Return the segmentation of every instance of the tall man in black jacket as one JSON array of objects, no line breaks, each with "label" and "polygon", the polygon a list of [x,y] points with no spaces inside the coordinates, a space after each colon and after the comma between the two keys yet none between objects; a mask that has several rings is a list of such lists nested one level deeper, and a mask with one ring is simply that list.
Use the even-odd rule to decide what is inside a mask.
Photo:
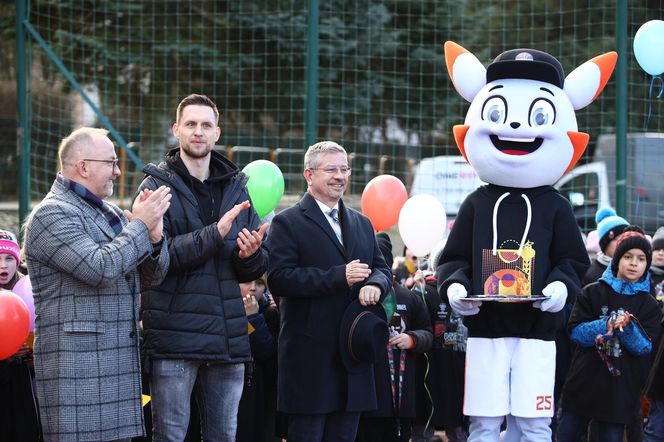
[{"label": "tall man in black jacket", "polygon": [[246,184],[248,178],[231,162],[212,149],[221,132],[218,123],[219,113],[214,103],[206,96],[192,94],[182,100],[178,107],[173,132],[181,146],[170,151],[159,165],[148,164],[143,171],[148,175],[140,187],[154,189],[165,184],[171,188],[173,196],[170,209],[164,216],[164,235],[168,246],[171,262],[168,274],[161,284],[143,292],[142,319],[145,332],[144,352],[150,373],[150,388],[152,399],[153,441],[180,441],[184,439],[189,422],[191,394],[194,390],[201,418],[201,429],[204,440],[235,441],[237,412],[244,380],[244,363],[251,360],[247,321],[238,283],[250,281],[260,277],[267,270],[267,253],[261,243],[267,224],[261,226],[259,218],[250,204]]},{"label": "tall man in black jacket", "polygon": [[304,157],[304,176],[308,185],[307,193],[298,203],[275,216],[272,222],[268,243],[270,254],[268,285],[274,295],[280,297],[281,325],[278,347],[278,409],[288,414],[288,441],[354,441],[361,411],[376,409],[376,394],[372,367],[359,373],[348,373],[342,363],[339,345],[339,331],[342,315],[352,300],[358,299],[362,305],[377,304],[391,285],[391,273],[378,247],[370,221],[360,213],[345,206],[342,200],[350,172],[345,149],[332,141],[324,141],[310,146]]}]

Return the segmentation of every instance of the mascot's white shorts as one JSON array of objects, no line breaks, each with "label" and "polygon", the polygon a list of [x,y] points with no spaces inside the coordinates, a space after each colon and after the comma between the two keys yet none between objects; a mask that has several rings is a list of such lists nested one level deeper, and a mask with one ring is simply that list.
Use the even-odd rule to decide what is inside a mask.
[{"label": "mascot's white shorts", "polygon": [[554,390],[556,353],[555,342],[535,339],[511,338],[468,338],[466,356],[464,414],[470,416],[503,416],[509,414],[520,417],[552,417],[554,412],[553,394]]}]

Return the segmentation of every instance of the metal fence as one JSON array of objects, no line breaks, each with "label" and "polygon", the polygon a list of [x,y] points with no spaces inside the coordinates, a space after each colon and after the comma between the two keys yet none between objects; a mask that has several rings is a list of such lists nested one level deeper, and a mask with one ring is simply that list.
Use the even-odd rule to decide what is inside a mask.
[{"label": "metal fence", "polygon": [[[426,157],[458,154],[451,133],[452,125],[462,122],[468,105],[454,91],[444,66],[443,43],[451,39],[473,51],[486,64],[504,50],[516,47],[534,47],[558,56],[567,72],[597,54],[618,49],[622,64],[597,102],[578,114],[580,129],[591,134],[591,145],[580,162],[591,162],[600,135],[617,133],[619,147],[629,133],[643,133],[647,113],[652,114],[647,131],[662,132],[661,103],[650,97],[650,77],[640,69],[634,58],[631,43],[637,28],[647,20],[662,18],[663,1],[555,1],[327,0],[230,1],[158,0],[123,1],[115,0],[16,0],[17,67],[19,114],[21,216],[48,190],[56,172],[56,142],[79,124],[108,127],[125,154],[121,196],[130,196],[141,177],[141,163],[159,160],[175,141],[170,131],[179,99],[192,92],[208,94],[222,110],[222,134],[219,148],[241,167],[259,157],[274,161],[285,175],[287,194],[299,194],[305,189],[301,174],[303,152],[310,143],[330,138],[345,146],[351,155],[353,173],[349,193],[359,195],[367,181],[382,173],[394,174],[410,187],[417,162]],[[639,190],[628,183],[614,202],[624,212]],[[591,183],[577,183],[575,189],[588,188]]]}]

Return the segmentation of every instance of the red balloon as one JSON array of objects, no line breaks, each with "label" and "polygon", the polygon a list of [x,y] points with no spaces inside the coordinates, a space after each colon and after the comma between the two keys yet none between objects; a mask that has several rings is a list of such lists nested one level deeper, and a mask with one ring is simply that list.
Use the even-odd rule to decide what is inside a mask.
[{"label": "red balloon", "polygon": [[400,211],[402,207],[408,199],[408,193],[403,183],[397,178],[391,175],[381,175],[374,178],[368,182],[363,191],[361,199],[361,207],[362,213],[370,219],[375,230],[380,231],[387,230],[396,224],[398,220]]},{"label": "red balloon", "polygon": [[29,334],[30,316],[28,308],[24,301],[17,295],[11,292],[5,290],[0,292],[0,360],[5,359],[15,354],[16,352],[26,340]]}]

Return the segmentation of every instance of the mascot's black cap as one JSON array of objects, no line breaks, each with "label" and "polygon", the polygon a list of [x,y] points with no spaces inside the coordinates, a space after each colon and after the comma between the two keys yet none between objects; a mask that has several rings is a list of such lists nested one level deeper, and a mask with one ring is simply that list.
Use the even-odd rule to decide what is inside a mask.
[{"label": "mascot's black cap", "polygon": [[563,68],[560,62],[554,57],[547,53],[533,49],[521,48],[506,51],[497,56],[494,60],[487,68],[486,78],[488,82],[500,79],[512,79],[516,78],[543,81],[554,85],[563,88],[564,81],[565,77]]}]

